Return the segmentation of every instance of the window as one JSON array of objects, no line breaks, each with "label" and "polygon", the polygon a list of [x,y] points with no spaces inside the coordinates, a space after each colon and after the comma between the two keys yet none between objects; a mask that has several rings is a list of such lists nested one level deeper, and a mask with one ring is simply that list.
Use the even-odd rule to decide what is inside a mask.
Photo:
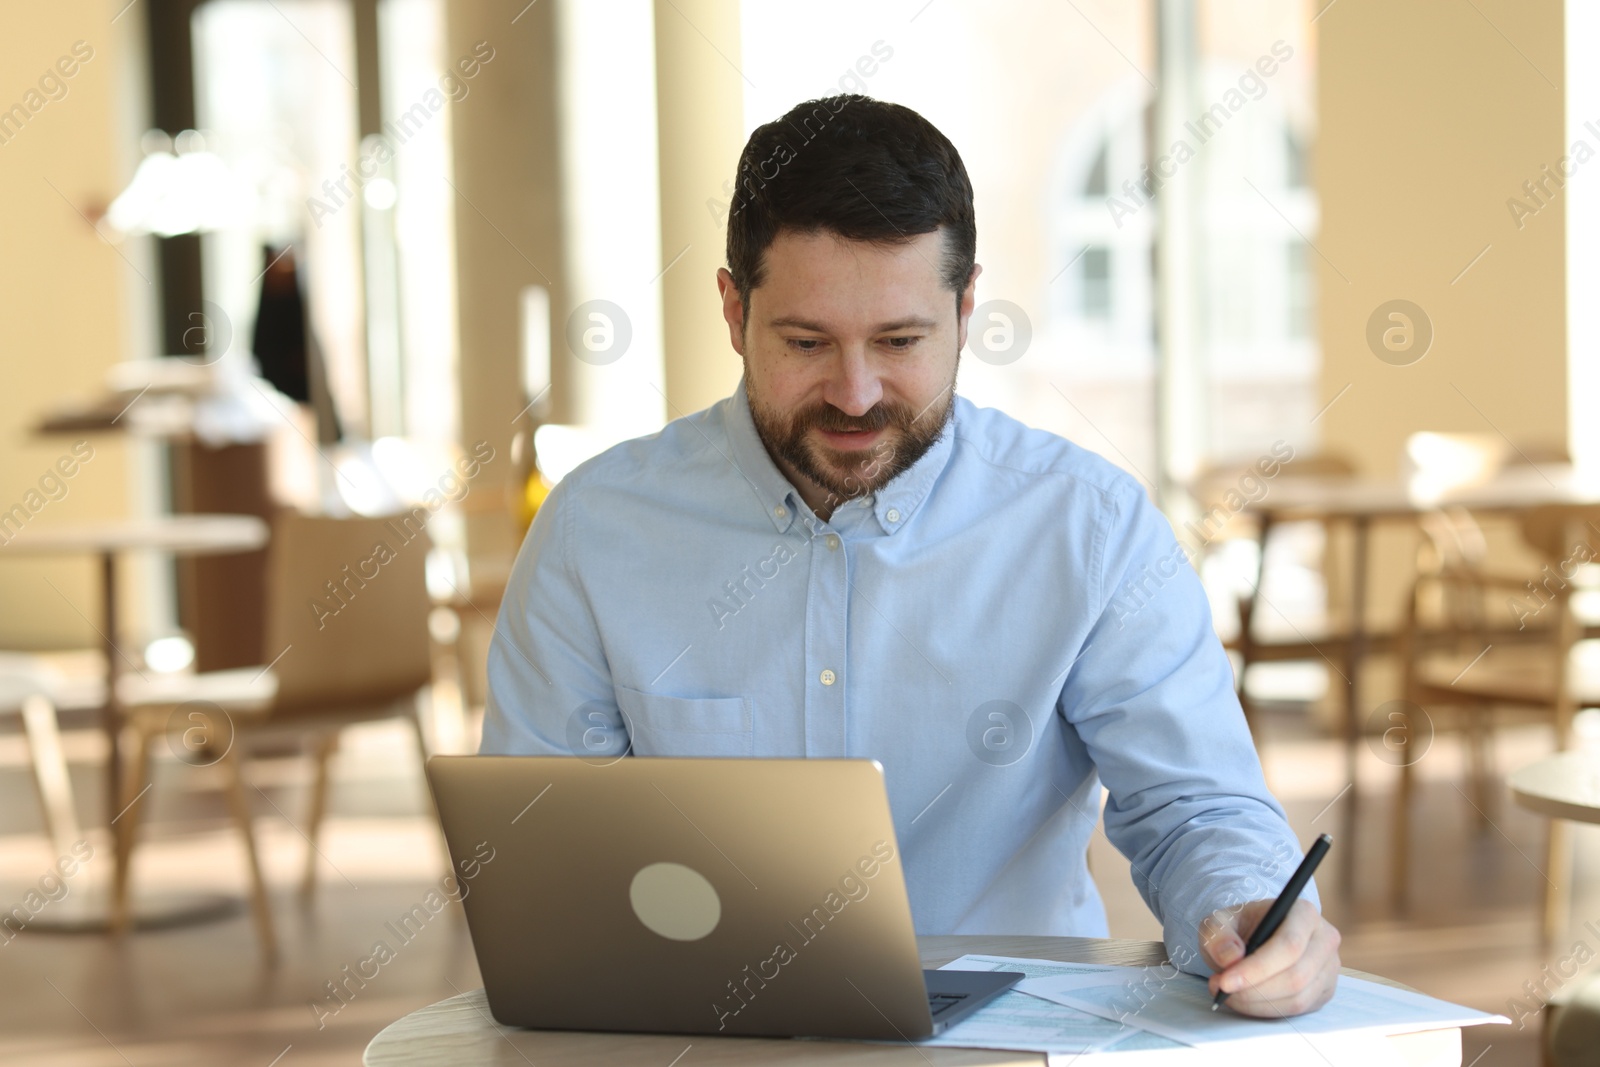
[{"label": "window", "polygon": [[1090,167],[1088,178],[1084,184],[1083,193],[1084,197],[1105,197],[1108,192],[1107,175],[1106,146],[1102,146]]},{"label": "window", "polygon": [[1313,304],[1315,278],[1311,258],[1312,254],[1307,245],[1297,240],[1286,246],[1287,260],[1287,333],[1294,340],[1310,340],[1314,335]]},{"label": "window", "polygon": [[1111,289],[1110,250],[1104,247],[1089,247],[1084,250],[1080,260],[1082,268],[1081,297],[1081,314],[1086,319],[1106,320],[1111,317],[1112,294]]},{"label": "window", "polygon": [[[231,319],[234,341],[228,358],[245,358],[260,296],[264,247],[293,243],[310,327],[323,353],[330,388],[346,433],[362,434],[368,426],[359,206],[324,187],[342,179],[354,153],[357,132],[353,23],[349,5],[338,0],[280,0],[276,5],[243,0],[214,0],[197,8],[193,16],[196,116],[211,148],[256,190],[259,202],[253,219],[203,235],[204,293]],[[327,204],[329,212],[312,214],[311,199]]]},{"label": "window", "polygon": [[[801,100],[841,91],[859,91],[917,109],[958,146],[974,185],[979,222],[977,304],[1002,299],[1029,315],[1033,341],[1023,356],[1002,366],[964,358],[957,387],[968,398],[1079,442],[1147,481],[1157,476],[1155,241],[1160,192],[1150,180],[1153,85],[1158,82],[1152,4],[1043,5],[1029,12],[1024,32],[975,3],[940,3],[920,10],[913,21],[884,17],[869,6],[823,0],[797,8],[751,2],[742,4],[743,70],[761,72],[746,89],[746,130],[773,119]],[[1315,240],[1317,206],[1309,184],[1314,58],[1304,8],[1211,0],[1197,6],[1196,120],[1207,114],[1211,133],[1171,180],[1194,183],[1196,335],[1192,345],[1206,389],[1194,399],[1206,428],[1198,461],[1258,455],[1280,436],[1310,448],[1319,358],[1313,333],[1313,274],[1295,229]],[[1257,76],[1259,57],[1275,57],[1274,41],[1289,48],[1270,76]],[[953,66],[938,57],[960,53],[967,61]]]},{"label": "window", "polygon": [[1285,126],[1284,131],[1284,144],[1286,156],[1285,173],[1285,185],[1294,188],[1306,188],[1311,185],[1310,164],[1309,156],[1305,144],[1293,128]]}]

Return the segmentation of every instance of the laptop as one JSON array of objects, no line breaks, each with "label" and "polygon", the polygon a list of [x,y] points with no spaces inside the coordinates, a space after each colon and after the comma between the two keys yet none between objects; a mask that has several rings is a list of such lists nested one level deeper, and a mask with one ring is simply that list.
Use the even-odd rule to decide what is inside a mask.
[{"label": "laptop", "polygon": [[875,761],[632,757],[604,764],[577,757],[435,756],[427,764],[428,778],[447,839],[491,1013],[500,1024],[545,1029],[894,1040],[916,1040],[938,1034],[1020,980],[1022,973],[922,970],[881,765]]}]

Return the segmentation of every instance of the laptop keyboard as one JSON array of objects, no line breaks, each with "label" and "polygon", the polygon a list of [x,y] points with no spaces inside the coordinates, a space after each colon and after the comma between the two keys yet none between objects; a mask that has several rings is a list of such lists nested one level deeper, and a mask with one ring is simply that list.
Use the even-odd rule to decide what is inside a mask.
[{"label": "laptop keyboard", "polygon": [[968,998],[966,994],[930,994],[928,996],[929,1005],[932,1016],[936,1018],[944,1012]]}]

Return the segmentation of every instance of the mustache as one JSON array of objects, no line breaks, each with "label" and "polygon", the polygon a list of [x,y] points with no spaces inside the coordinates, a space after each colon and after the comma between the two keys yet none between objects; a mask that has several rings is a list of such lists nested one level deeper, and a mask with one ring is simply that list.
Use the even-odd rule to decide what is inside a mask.
[{"label": "mustache", "polygon": [[879,403],[861,417],[850,417],[830,405],[826,405],[806,414],[796,421],[800,428],[814,428],[834,432],[877,431],[895,422],[894,412]]}]

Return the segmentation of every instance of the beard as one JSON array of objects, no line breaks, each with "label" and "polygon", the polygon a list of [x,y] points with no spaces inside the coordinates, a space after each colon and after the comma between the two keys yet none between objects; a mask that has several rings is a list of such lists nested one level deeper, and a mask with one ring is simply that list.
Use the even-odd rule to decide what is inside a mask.
[{"label": "beard", "polygon": [[[754,425],[768,452],[829,493],[831,498],[846,500],[873,493],[910,468],[934,446],[953,414],[955,376],[932,402],[920,412],[901,401],[881,401],[860,417],[849,415],[823,400],[787,414],[767,406],[759,396],[749,395]],[[813,429],[841,432],[887,430],[870,447],[845,451],[830,447],[809,436]]]}]

